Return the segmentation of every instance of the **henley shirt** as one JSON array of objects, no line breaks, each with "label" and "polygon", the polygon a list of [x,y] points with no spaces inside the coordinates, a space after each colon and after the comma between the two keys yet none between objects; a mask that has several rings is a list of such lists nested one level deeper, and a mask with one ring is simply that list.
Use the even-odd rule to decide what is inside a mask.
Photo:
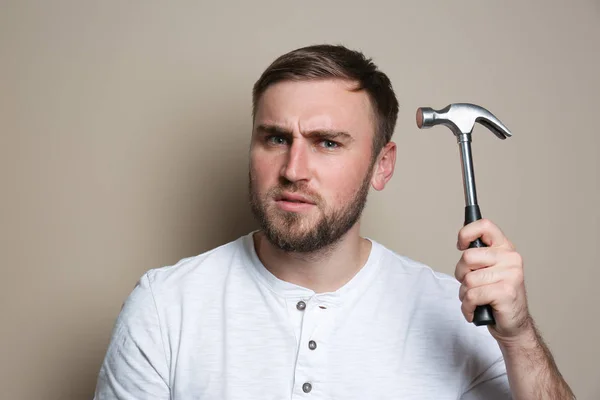
[{"label": "henley shirt", "polygon": [[279,279],[267,270],[256,255],[252,233],[197,256],[183,259],[174,265],[150,270],[143,275],[124,303],[113,330],[111,340],[98,377],[95,399],[139,400],[144,399],[294,400],[401,399],[437,400],[511,399],[504,361],[498,345],[485,326],[478,327],[464,320],[458,295],[460,285],[455,278],[392,251],[369,237],[372,246],[367,262],[349,282],[334,292],[320,293]]}]

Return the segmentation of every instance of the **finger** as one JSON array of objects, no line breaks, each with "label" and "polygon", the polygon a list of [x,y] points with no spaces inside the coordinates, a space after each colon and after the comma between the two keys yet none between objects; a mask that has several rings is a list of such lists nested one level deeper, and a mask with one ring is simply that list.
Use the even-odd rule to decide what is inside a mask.
[{"label": "finger", "polygon": [[469,289],[464,293],[462,301],[461,310],[467,321],[472,322],[474,311],[476,307],[488,304],[495,310],[501,310],[504,304],[508,305],[513,304],[517,296],[517,291],[514,286],[504,281],[502,281],[489,285],[481,286]]},{"label": "finger", "polygon": [[498,258],[497,251],[499,249],[489,248],[478,248],[468,249],[463,252],[456,266],[455,272],[455,276],[458,281],[462,282],[466,274],[472,271],[491,266],[496,264]]},{"label": "finger", "polygon": [[488,247],[486,248],[478,248],[468,249],[464,251],[456,266],[455,272],[455,276],[458,281],[462,283],[465,277],[469,272],[489,267],[513,265],[522,266],[522,261],[521,256],[515,251],[508,251],[504,249]]},{"label": "finger", "polygon": [[512,248],[512,245],[501,230],[494,223],[487,219],[481,219],[468,224],[461,228],[458,234],[457,249],[462,250],[467,249],[470,243],[479,238],[487,245],[491,247],[503,247]]},{"label": "finger", "polygon": [[514,267],[494,267],[492,268],[487,268],[471,272],[467,274],[459,290],[459,299],[463,301],[465,294],[468,290],[501,282],[518,282],[514,277]]}]

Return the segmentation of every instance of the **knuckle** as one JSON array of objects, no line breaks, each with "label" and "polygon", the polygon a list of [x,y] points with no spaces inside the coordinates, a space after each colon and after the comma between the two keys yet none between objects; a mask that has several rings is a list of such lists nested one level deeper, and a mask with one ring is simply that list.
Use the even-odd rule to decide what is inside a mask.
[{"label": "knuckle", "polygon": [[465,250],[462,257],[464,262],[469,265],[474,263],[476,260],[476,252],[472,251],[477,249],[468,249],[466,250]]},{"label": "knuckle", "polygon": [[477,282],[477,278],[473,272],[469,272],[471,273],[466,274],[464,278],[464,285],[468,288],[473,288]]},{"label": "knuckle", "polygon": [[493,223],[487,218],[482,218],[481,221],[481,226],[486,230],[492,227]]},{"label": "knuckle", "polygon": [[466,288],[464,285],[461,285],[459,289],[459,299],[461,302],[463,301]]},{"label": "knuckle", "polygon": [[465,302],[470,303],[474,303],[477,297],[476,292],[472,289],[465,292],[464,298]]},{"label": "knuckle", "polygon": [[462,282],[464,278],[462,276],[462,272],[460,268],[457,268],[454,274],[456,280],[462,283]]}]

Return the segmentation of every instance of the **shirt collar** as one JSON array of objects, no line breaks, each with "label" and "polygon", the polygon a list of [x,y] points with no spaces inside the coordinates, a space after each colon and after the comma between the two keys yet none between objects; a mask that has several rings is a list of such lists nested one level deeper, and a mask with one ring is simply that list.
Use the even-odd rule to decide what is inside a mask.
[{"label": "shirt collar", "polygon": [[372,245],[367,261],[354,277],[342,287],[335,291],[318,294],[312,290],[280,279],[270,272],[259,259],[255,249],[253,236],[256,230],[243,237],[244,248],[252,267],[253,275],[260,281],[268,286],[275,293],[287,299],[309,299],[316,296],[322,302],[334,305],[339,304],[349,296],[357,295],[365,288],[366,288],[379,268],[379,262],[382,252],[382,245],[375,241],[367,237],[365,238],[370,241]]}]

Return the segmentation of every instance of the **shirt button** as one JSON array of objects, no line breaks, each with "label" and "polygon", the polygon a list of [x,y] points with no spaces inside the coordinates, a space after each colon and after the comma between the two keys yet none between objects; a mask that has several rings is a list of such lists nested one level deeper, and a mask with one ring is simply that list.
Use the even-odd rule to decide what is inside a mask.
[{"label": "shirt button", "polygon": [[305,309],[306,307],[306,303],[303,301],[299,301],[296,306],[297,309],[301,311]]},{"label": "shirt button", "polygon": [[303,384],[302,388],[305,393],[309,393],[312,389],[312,385],[309,383],[307,382]]},{"label": "shirt button", "polygon": [[314,340],[310,340],[312,341],[309,341],[309,349],[314,350],[317,348],[317,344]]}]

